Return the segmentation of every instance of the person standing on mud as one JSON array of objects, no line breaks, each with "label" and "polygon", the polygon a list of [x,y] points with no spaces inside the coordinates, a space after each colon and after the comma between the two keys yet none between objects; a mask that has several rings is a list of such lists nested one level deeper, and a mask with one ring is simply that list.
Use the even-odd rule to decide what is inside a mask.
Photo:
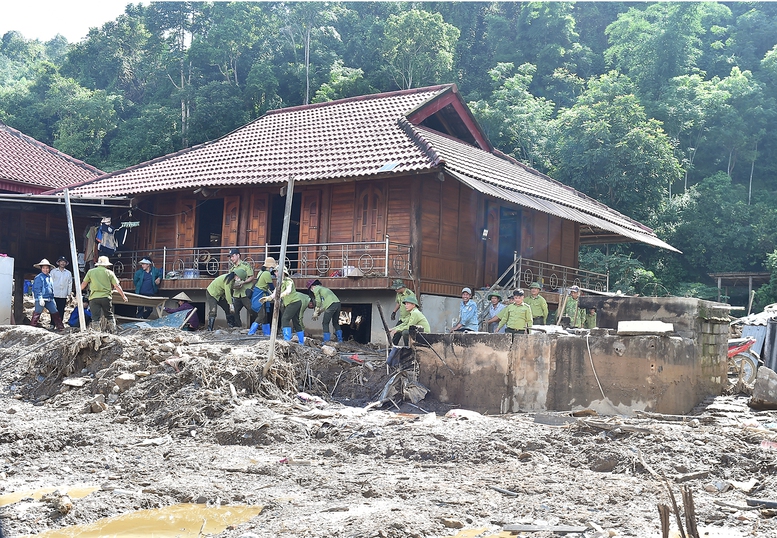
[{"label": "person standing on mud", "polygon": [[33,266],[42,270],[35,278],[32,285],[33,295],[35,302],[34,311],[30,325],[33,327],[38,327],[39,319],[44,308],[48,311],[56,330],[60,331],[64,330],[62,319],[54,300],[54,288],[50,276],[50,271],[55,267],[45,258]]},{"label": "person standing on mud", "polygon": [[292,325],[300,344],[304,344],[304,331],[299,321],[300,310],[302,310],[303,303],[298,295],[294,281],[290,276],[288,268],[283,266],[283,275],[281,278],[280,293],[280,297],[284,307],[282,317],[282,331],[284,340],[290,341],[292,337]]},{"label": "person standing on mud", "polygon": [[507,306],[501,302],[502,298],[498,292],[492,292],[487,296],[490,302],[486,320],[488,333],[494,333],[505,334],[505,328],[498,329],[498,322],[491,322],[487,321],[498,315]]},{"label": "person standing on mud", "polygon": [[[161,270],[153,266],[151,260],[147,258],[143,258],[139,263],[140,267],[133,275],[133,282],[136,294],[151,297],[156,295],[163,276]],[[139,318],[147,319],[153,311],[153,307],[148,307],[138,306],[136,315]]]},{"label": "person standing on mud", "polygon": [[498,329],[506,327],[505,333],[520,334],[527,334],[529,329],[532,325],[532,317],[531,310],[527,305],[523,303],[524,292],[521,288],[513,292],[513,302],[510,304],[496,316],[490,319],[488,323],[498,322]]},{"label": "person standing on mud", "polygon": [[239,268],[243,270],[246,276],[244,277],[237,276],[233,283],[233,296],[232,303],[234,306],[237,327],[242,327],[241,312],[244,307],[248,313],[248,328],[256,321],[257,314],[251,307],[251,301],[254,287],[256,280],[253,269],[250,264],[242,260],[239,250],[236,247],[229,250],[229,259],[232,266],[230,271],[234,271]]},{"label": "person standing on mud", "polygon": [[569,288],[569,296],[564,306],[564,310],[562,314],[561,325],[570,328],[581,328],[585,326],[586,320],[586,311],[579,307],[580,288],[575,285]]},{"label": "person standing on mud", "polygon": [[390,316],[391,321],[396,321],[397,312],[399,309],[399,322],[397,325],[403,321],[409,316],[409,312],[404,307],[404,300],[407,298],[415,295],[413,291],[409,290],[401,279],[395,279],[393,282],[391,287],[396,291],[396,296],[395,300],[396,304]]},{"label": "person standing on mud", "polygon": [[219,306],[224,311],[229,328],[233,328],[238,326],[234,317],[235,308],[232,295],[233,284],[236,279],[240,278],[244,279],[246,274],[243,268],[237,268],[229,272],[214,279],[206,288],[206,309],[208,313],[208,331],[213,331]]},{"label": "person standing on mud", "polygon": [[[54,290],[54,300],[60,317],[64,317],[65,310],[68,298],[73,293],[73,274],[66,268],[68,261],[65,257],[61,256],[56,261],[56,267],[51,270],[50,275],[51,280]],[[52,319],[52,327],[55,326]]]},{"label": "person standing on mud", "polygon": [[460,304],[460,314],[458,323],[454,326],[452,328],[450,332],[478,332],[478,311],[477,306],[474,301],[471,301],[472,290],[468,287],[462,288],[462,300]]},{"label": "person standing on mud", "polygon": [[327,342],[331,340],[331,334],[329,331],[330,321],[333,328],[338,342],[343,342],[342,331],[339,322],[341,310],[341,304],[339,298],[329,289],[323,286],[319,280],[308,280],[307,287],[314,294],[315,309],[312,320],[316,321],[319,315],[323,312],[323,318],[322,322],[323,330],[323,342]]},{"label": "person standing on mud", "polygon": [[537,282],[533,282],[530,287],[530,296],[525,298],[524,301],[530,308],[532,312],[533,325],[545,325],[548,314],[548,307],[546,299],[540,295],[541,285]]},{"label": "person standing on mud", "polygon": [[251,324],[248,334],[251,335],[255,334],[261,325],[263,336],[270,336],[271,328],[271,322],[274,305],[272,301],[262,299],[271,295],[275,288],[273,281],[277,267],[277,263],[273,257],[268,256],[263,263],[263,269],[259,274],[252,292],[251,307],[256,314],[256,321]]},{"label": "person standing on mud", "polygon": [[390,333],[392,337],[392,342],[396,347],[402,339],[405,346],[409,346],[409,328],[412,326],[421,327],[424,332],[430,332],[430,327],[427,319],[418,307],[418,302],[414,294],[413,296],[406,297],[403,303],[404,307],[408,314]]},{"label": "person standing on mud", "polygon": [[89,303],[92,314],[92,325],[102,329],[102,320],[106,319],[106,325],[109,331],[115,333],[116,327],[112,298],[112,291],[117,290],[124,302],[128,300],[114,272],[107,268],[113,265],[107,256],[100,256],[94,267],[87,272],[81,284],[82,291],[89,285]]}]

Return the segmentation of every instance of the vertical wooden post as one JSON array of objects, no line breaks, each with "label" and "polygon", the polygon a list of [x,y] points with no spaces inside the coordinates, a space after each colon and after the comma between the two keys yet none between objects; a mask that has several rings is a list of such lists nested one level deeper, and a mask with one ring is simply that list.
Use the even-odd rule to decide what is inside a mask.
[{"label": "vertical wooden post", "polygon": [[283,286],[285,261],[292,207],[293,196],[294,176],[290,174],[286,190],[286,201],[280,253],[278,264],[279,277],[277,275],[278,284],[276,294],[271,327],[270,341],[268,359],[267,363],[263,366],[263,377],[267,375],[275,359],[275,344],[280,306],[280,291]]},{"label": "vertical wooden post", "polygon": [[78,267],[77,248],[75,238],[71,207],[69,195],[69,190],[65,187],[64,193],[70,244],[71,258],[73,261],[73,273],[74,279],[80,330],[85,332],[86,326],[81,287],[80,272]]}]

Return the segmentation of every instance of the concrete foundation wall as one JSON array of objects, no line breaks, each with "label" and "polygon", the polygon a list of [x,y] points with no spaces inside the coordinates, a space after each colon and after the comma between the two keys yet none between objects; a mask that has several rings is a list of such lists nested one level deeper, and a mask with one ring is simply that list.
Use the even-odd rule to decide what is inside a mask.
[{"label": "concrete foundation wall", "polygon": [[[442,401],[489,413],[524,411],[594,409],[603,414],[628,414],[641,410],[683,415],[708,396],[720,394],[726,381],[728,325],[724,317],[726,306],[693,299],[655,298],[640,298],[644,308],[636,309],[631,305],[618,304],[630,318],[638,311],[653,316],[658,312],[671,313],[662,321],[677,322],[680,333],[693,336],[672,335],[621,336],[605,329],[594,330],[589,336],[549,334],[511,335],[474,334],[438,334],[426,335],[433,348],[416,347],[421,373],[420,381],[428,386],[435,397]],[[443,360],[454,371],[453,375],[443,364]]]}]

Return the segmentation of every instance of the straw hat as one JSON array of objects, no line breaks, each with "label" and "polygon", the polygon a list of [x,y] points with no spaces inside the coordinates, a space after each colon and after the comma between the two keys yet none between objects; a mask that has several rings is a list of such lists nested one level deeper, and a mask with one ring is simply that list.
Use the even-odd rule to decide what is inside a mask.
[{"label": "straw hat", "polygon": [[183,292],[180,293],[172,297],[172,299],[177,300],[179,300],[187,302],[191,302],[191,300],[187,294]]},{"label": "straw hat", "polygon": [[40,268],[43,266],[49,266],[50,268],[54,268],[55,266],[48,261],[48,260],[44,258],[38,263],[33,265],[36,267]]},{"label": "straw hat", "polygon": [[110,259],[106,256],[100,256],[95,264],[97,266],[110,266],[114,265],[108,260]]},{"label": "straw hat", "polygon": [[269,269],[276,268],[277,264],[276,260],[273,257],[267,256],[263,263],[263,266]]}]

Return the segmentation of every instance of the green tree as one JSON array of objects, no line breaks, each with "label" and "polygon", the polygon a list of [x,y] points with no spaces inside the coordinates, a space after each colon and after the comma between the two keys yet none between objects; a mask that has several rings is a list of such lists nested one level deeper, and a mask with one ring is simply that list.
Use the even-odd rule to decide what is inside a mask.
[{"label": "green tree", "polygon": [[681,167],[674,155],[670,141],[657,120],[647,118],[645,111],[634,94],[635,89],[628,77],[612,72],[589,81],[588,88],[580,97],[572,108],[561,111],[553,127],[557,133],[553,177],[605,203],[611,207],[633,218],[644,220],[650,217],[666,196],[669,184],[680,178]]},{"label": "green tree", "polygon": [[451,73],[456,42],[459,37],[459,29],[445,22],[440,14],[433,14],[417,9],[413,9],[397,15],[391,15],[386,22],[383,51],[387,70],[397,86],[403,89],[444,82]]},{"label": "green tree", "polygon": [[317,90],[312,102],[323,102],[371,93],[371,89],[364,77],[364,72],[360,69],[350,68],[343,66],[343,61],[338,59],[334,63],[330,71],[330,78]]}]

